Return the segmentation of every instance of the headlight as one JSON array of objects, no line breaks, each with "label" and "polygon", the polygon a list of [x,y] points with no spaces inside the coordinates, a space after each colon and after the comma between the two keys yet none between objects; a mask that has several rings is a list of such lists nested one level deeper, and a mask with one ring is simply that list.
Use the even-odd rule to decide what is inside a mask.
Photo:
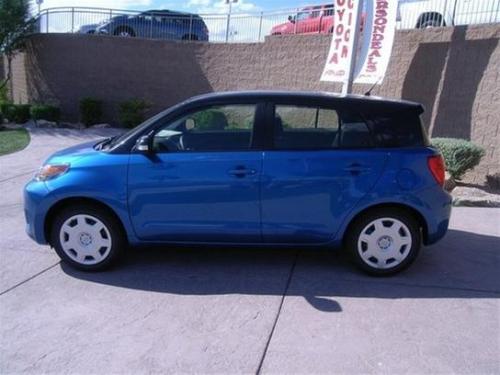
[{"label": "headlight", "polygon": [[38,172],[36,174],[34,178],[37,181],[44,181],[55,178],[65,173],[69,170],[70,165],[68,164],[47,164],[43,166],[42,166]]}]

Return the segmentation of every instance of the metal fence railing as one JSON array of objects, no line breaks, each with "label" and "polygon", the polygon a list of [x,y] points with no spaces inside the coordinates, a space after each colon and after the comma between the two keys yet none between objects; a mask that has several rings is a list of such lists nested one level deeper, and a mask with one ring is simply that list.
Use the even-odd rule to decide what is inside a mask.
[{"label": "metal fence railing", "polygon": [[[67,33],[104,34],[122,36],[177,40],[193,40],[215,42],[262,42],[266,36],[276,34],[295,34],[330,33],[333,25],[333,5],[328,4],[281,10],[272,12],[220,14],[196,14],[154,10],[148,11],[137,11],[79,7],[51,8],[41,11],[38,15],[38,31],[42,33]],[[500,23],[500,0],[399,0],[397,28],[408,29],[460,25],[495,23]]]}]

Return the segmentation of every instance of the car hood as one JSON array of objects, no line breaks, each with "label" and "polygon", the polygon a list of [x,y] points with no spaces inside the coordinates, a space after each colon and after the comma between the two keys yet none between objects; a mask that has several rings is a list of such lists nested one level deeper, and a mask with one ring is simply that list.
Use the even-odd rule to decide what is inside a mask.
[{"label": "car hood", "polygon": [[94,140],[80,144],[58,151],[50,156],[45,163],[70,163],[75,161],[83,157],[94,155],[100,151],[95,150],[94,146],[101,141]]}]

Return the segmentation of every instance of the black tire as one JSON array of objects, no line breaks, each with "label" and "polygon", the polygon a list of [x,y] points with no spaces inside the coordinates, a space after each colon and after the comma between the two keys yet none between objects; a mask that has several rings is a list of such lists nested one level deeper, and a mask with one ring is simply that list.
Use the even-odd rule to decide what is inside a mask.
[{"label": "black tire", "polygon": [[[353,262],[362,270],[370,275],[379,276],[388,276],[399,272],[405,269],[413,263],[419,254],[421,246],[421,232],[419,224],[415,217],[410,213],[403,209],[391,208],[382,208],[376,210],[370,211],[366,214],[361,216],[354,222],[350,226],[344,242]],[[363,233],[365,236],[368,231],[373,230],[373,234],[376,238],[375,229],[366,228],[375,221],[382,218],[389,219],[384,224],[384,230],[388,230],[392,227],[385,227],[391,223],[391,220],[396,220],[405,225],[407,228],[401,227],[401,237],[408,241],[407,236],[410,235],[411,245],[396,246],[392,239],[388,239],[389,243],[385,248],[381,247],[381,241],[385,241],[385,236],[380,237],[377,241],[378,246],[374,255],[370,260],[365,260],[360,253],[363,253],[365,258],[369,256],[367,252],[369,245],[359,238]],[[402,257],[404,257],[401,261],[388,259],[384,263],[382,257],[389,256],[391,251],[399,251]],[[379,268],[375,264],[380,265],[388,268]],[[360,242],[360,249],[358,249],[358,239]],[[394,262],[395,266],[389,266]],[[382,256],[377,258],[378,253]]]},{"label": "black tire", "polygon": [[193,41],[198,41],[198,36],[193,34],[191,35],[184,35],[182,38],[182,40]]},{"label": "black tire", "polygon": [[438,27],[445,26],[443,23],[441,18],[432,18],[428,17],[430,18],[425,18],[419,23],[419,27],[418,28],[422,29]]},{"label": "black tire", "polygon": [[[114,30],[113,35],[117,36],[130,37],[135,37],[136,35],[134,31],[130,27],[126,27],[120,26],[122,27],[118,27]],[[122,35],[122,33],[126,33],[128,35]]]},{"label": "black tire", "polygon": [[[127,245],[126,238],[121,225],[114,216],[107,211],[101,208],[88,205],[75,205],[62,209],[56,216],[51,226],[50,237],[50,243],[61,260],[77,269],[85,271],[98,271],[103,270],[113,265],[125,251]],[[92,224],[91,218],[95,218],[103,224],[107,231],[104,231],[104,241],[109,235],[110,245],[106,247],[104,253],[107,255],[98,261],[96,259],[92,260],[86,256],[84,263],[75,260],[77,251],[70,249],[65,251],[61,242],[61,236],[69,236],[65,233],[61,234],[61,230],[63,226],[68,220],[76,215],[85,216],[86,224]],[[84,246],[81,242],[76,246]],[[80,233],[80,242],[83,233]],[[103,232],[97,232],[102,236]],[[89,265],[85,262],[93,262]],[[66,249],[71,246],[65,245]],[[69,254],[74,254],[72,258]],[[96,251],[100,252],[102,248]],[[92,242],[92,235],[90,241]],[[93,245],[91,243],[86,245]]]}]

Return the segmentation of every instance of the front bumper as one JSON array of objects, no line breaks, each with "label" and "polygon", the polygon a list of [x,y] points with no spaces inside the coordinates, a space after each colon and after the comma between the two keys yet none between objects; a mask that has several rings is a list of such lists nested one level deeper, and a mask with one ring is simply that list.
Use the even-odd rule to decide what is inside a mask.
[{"label": "front bumper", "polygon": [[24,187],[24,211],[26,223],[26,232],[30,238],[40,244],[47,244],[48,240],[45,235],[45,229],[44,225],[47,212],[56,200],[55,196],[51,193],[44,182],[41,182],[32,180]]}]

